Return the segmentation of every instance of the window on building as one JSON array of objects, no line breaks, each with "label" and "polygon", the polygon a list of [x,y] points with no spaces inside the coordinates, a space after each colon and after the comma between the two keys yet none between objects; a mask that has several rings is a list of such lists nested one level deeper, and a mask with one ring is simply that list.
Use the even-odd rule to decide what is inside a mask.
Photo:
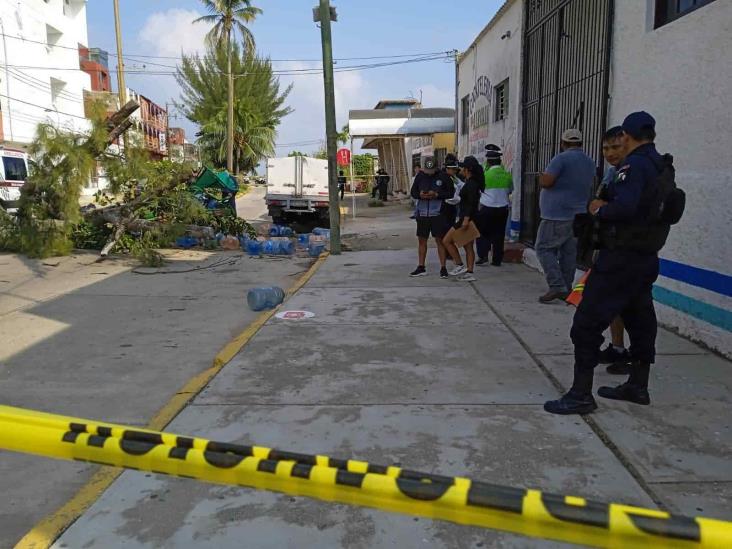
[{"label": "window on building", "polygon": [[715,0],[655,0],[655,21],[654,28],[658,28],[683,16],[701,7],[714,1]]},{"label": "window on building", "polygon": [[469,96],[467,95],[461,99],[461,124],[460,129],[461,135],[469,135],[469,119],[470,115],[469,108]]},{"label": "window on building", "polygon": [[495,100],[493,105],[495,105],[494,120],[497,121],[503,120],[508,117],[509,85],[509,81],[507,78],[506,80],[494,87]]},{"label": "window on building", "polygon": [[46,24],[46,32],[47,38],[46,42],[48,47],[52,47],[58,44],[62,36],[62,32],[54,27],[50,25]]},{"label": "window on building", "polygon": [[63,14],[68,17],[75,18],[84,6],[85,2],[82,0],[63,0]]},{"label": "window on building", "polygon": [[58,108],[58,102],[66,86],[66,82],[52,77],[50,79],[51,98],[54,108]]}]

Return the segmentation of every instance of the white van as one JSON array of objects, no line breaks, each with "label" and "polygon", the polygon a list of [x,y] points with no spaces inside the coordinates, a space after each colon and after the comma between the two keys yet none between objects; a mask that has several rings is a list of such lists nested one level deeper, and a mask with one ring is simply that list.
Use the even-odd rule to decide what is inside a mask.
[{"label": "white van", "polygon": [[268,158],[267,163],[267,190],[265,198],[269,214],[275,223],[281,224],[296,223],[307,223],[311,225],[325,227],[329,226],[328,161],[302,156],[279,158]]},{"label": "white van", "polygon": [[6,148],[0,146],[0,207],[8,212],[13,213],[17,210],[20,197],[20,190],[26,181],[28,173],[28,158],[26,153],[21,150]]}]

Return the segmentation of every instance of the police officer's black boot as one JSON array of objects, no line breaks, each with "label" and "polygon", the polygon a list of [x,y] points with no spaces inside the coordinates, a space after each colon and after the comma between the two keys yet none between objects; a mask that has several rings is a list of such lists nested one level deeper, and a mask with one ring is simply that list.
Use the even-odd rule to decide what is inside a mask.
[{"label": "police officer's black boot", "polygon": [[600,387],[598,390],[598,395],[604,398],[627,401],[642,405],[650,405],[650,399],[648,391],[648,385],[650,366],[648,363],[634,362],[631,367],[630,374],[628,381],[616,387]]},{"label": "police officer's black boot", "polygon": [[572,387],[569,391],[558,400],[548,401],[544,404],[544,410],[550,413],[565,415],[576,414],[587,414],[597,409],[597,405],[592,395],[592,388],[594,369],[581,369],[575,366],[574,373],[574,379]]}]

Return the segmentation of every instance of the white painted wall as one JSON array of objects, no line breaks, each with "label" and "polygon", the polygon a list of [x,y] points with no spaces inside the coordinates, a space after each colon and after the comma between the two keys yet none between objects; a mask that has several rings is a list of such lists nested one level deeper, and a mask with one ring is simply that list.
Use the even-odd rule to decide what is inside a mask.
[{"label": "white painted wall", "polygon": [[[78,44],[87,45],[86,0],[25,0],[21,2],[9,0],[0,0],[0,29],[6,36],[0,38],[0,103],[2,109],[3,133],[6,142],[22,146],[26,145],[34,138],[36,125],[41,122],[49,122],[74,131],[82,131],[90,126],[84,116],[83,88],[90,89],[90,76],[79,69]],[[47,45],[47,24],[61,33],[54,45]],[[52,92],[53,85],[58,85],[59,91],[54,99]]]},{"label": "white painted wall", "polygon": [[[732,1],[717,0],[657,29],[653,30],[654,4],[651,0],[617,0],[611,63],[611,95],[609,119],[611,124],[619,124],[627,113],[638,110],[647,110],[657,119],[658,150],[674,154],[678,182],[687,192],[687,209],[682,222],[673,228],[668,243],[659,255],[663,258],[730,276],[732,256],[732,171],[730,164],[732,145],[732,67]],[[727,354],[732,354],[732,336],[729,331],[666,306],[658,305],[659,320]],[[661,276],[658,285],[706,304],[721,308],[729,314],[732,309],[732,298],[683,282]]]},{"label": "white painted wall", "polygon": [[[458,107],[457,121],[458,153],[461,158],[467,155],[473,155],[482,163],[485,158],[484,146],[489,143],[499,144],[504,154],[504,166],[513,173],[514,187],[511,221],[516,222],[520,221],[521,123],[521,69],[523,0],[509,0],[471,47],[461,55],[458,67],[457,103]],[[494,87],[507,79],[509,83],[509,96],[508,117],[500,121],[494,120]],[[466,96],[471,96],[470,107],[470,128],[467,136],[462,133],[462,99]],[[512,236],[518,237],[517,231],[512,230]]]}]

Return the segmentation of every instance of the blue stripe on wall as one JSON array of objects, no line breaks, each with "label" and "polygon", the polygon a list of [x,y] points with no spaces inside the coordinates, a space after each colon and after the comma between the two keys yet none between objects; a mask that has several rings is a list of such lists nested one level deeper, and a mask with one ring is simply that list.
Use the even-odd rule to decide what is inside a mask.
[{"label": "blue stripe on wall", "polygon": [[653,298],[658,302],[680,311],[703,321],[728,331],[732,331],[732,311],[727,310],[701,301],[671,290],[655,285],[653,288]]},{"label": "blue stripe on wall", "polygon": [[663,276],[712,291],[727,296],[732,296],[732,276],[661,258],[660,260],[660,274]]}]

